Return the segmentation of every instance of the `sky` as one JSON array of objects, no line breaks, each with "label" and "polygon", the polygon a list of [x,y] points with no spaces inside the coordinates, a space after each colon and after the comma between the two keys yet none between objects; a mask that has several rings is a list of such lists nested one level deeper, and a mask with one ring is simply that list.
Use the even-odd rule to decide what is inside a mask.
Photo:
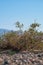
[{"label": "sky", "polygon": [[39,27],[40,31],[42,30],[43,32],[43,0],[0,0],[0,28],[12,30],[16,30],[17,28],[16,29],[15,24],[18,20],[19,22],[24,24],[24,28],[22,29],[27,30],[28,29],[30,24],[34,23],[34,20],[37,20],[35,22],[39,23],[40,24],[42,25]]}]

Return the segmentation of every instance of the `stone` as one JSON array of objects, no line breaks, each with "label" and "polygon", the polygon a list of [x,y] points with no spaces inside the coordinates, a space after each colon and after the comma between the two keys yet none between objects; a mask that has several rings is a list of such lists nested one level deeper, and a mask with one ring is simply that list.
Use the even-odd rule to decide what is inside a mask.
[{"label": "stone", "polygon": [[0,55],[0,65],[43,65],[43,57],[42,53],[38,54],[40,53],[35,54],[30,52],[31,53],[25,52],[23,53],[17,53],[13,55],[1,54]]}]

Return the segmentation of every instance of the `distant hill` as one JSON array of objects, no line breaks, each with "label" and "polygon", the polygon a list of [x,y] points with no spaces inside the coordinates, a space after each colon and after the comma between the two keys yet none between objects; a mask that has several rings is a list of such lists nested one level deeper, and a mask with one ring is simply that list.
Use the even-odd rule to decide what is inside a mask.
[{"label": "distant hill", "polygon": [[0,29],[0,35],[3,35],[5,33],[10,32],[10,30],[4,29]]},{"label": "distant hill", "polygon": [[11,32],[12,31],[20,35],[21,34],[24,32],[22,31],[17,30],[19,31],[17,31],[5,29],[1,29],[0,27],[0,35],[2,35],[8,32]]}]

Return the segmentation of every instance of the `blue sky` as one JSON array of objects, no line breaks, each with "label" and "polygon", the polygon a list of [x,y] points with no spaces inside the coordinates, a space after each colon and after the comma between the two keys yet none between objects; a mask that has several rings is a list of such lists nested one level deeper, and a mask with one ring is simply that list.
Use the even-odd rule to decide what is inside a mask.
[{"label": "blue sky", "polygon": [[36,22],[40,24],[41,24],[40,29],[41,30],[43,31],[43,0],[0,0],[0,28],[8,29],[12,30],[10,29],[16,30],[15,26],[15,22],[18,21],[19,21],[19,22],[24,24],[24,29],[28,29],[30,24],[34,22],[35,18],[36,20]]}]

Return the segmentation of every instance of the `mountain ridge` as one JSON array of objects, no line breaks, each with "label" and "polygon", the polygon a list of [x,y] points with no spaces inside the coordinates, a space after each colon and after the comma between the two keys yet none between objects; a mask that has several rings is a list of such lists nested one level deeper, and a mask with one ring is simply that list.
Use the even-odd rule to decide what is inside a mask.
[{"label": "mountain ridge", "polygon": [[11,31],[11,30],[0,28],[0,35],[2,35],[6,33]]}]

